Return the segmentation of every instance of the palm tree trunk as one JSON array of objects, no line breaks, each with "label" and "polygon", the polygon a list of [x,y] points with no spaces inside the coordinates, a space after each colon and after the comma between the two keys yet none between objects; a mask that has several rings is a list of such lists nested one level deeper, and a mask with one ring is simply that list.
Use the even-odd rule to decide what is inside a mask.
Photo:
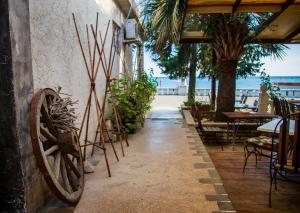
[{"label": "palm tree trunk", "polygon": [[191,103],[195,101],[195,96],[196,78],[196,70],[197,66],[196,57],[196,50],[194,50],[192,49],[190,65],[189,74],[189,80],[188,97],[188,102],[190,102]]},{"label": "palm tree trunk", "polygon": [[211,75],[211,92],[210,103],[213,108],[215,108],[216,98],[216,79],[214,75]]},{"label": "palm tree trunk", "polygon": [[220,76],[218,90],[216,120],[220,121],[224,121],[225,119],[224,114],[223,116],[222,112],[233,112],[234,110],[235,101],[236,79],[236,70],[238,61],[236,60],[220,60]]},{"label": "palm tree trunk", "polygon": [[[213,110],[215,109],[216,101],[216,77],[213,75],[216,73],[215,70],[212,71],[214,71],[211,75],[211,97],[210,102],[211,106],[213,109]],[[216,54],[214,49],[212,47],[212,66],[213,68],[214,70],[217,64],[217,59]]]}]

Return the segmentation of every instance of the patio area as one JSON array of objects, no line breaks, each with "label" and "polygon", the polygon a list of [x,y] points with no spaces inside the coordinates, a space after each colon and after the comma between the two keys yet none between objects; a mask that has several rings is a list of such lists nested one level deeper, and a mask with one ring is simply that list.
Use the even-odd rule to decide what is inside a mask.
[{"label": "patio area", "polygon": [[249,159],[245,173],[243,173],[244,151],[241,144],[237,145],[235,151],[232,151],[231,146],[225,146],[222,152],[219,147],[209,143],[206,147],[213,162],[222,179],[225,188],[231,201],[237,212],[281,212],[299,212],[300,204],[300,185],[293,183],[280,180],[278,182],[278,190],[273,189],[272,198],[272,208],[268,208],[268,196],[270,180],[269,173],[269,159],[263,157],[256,168],[255,163],[255,157],[253,156]]},{"label": "patio area", "polygon": [[126,157],[121,159],[117,164],[113,158],[110,159],[111,165],[112,177],[108,179],[104,163],[99,163],[94,173],[86,175],[86,179],[85,188],[82,197],[74,212],[217,212],[222,211],[235,212],[228,198],[212,162],[194,127],[190,128],[185,125],[181,115],[176,108],[160,108],[149,113],[145,128],[139,129],[137,133],[129,137],[130,147],[126,149]]},{"label": "patio area", "polygon": [[0,212],[51,212],[158,213],[181,213],[281,212],[300,212],[300,184],[282,181],[283,178],[300,181],[300,77],[299,66],[300,45],[300,0],[220,0],[216,1],[200,0],[151,0],[147,1],[129,0],[46,1],[42,4],[36,0],[27,1],[3,0],[0,7],[0,104],[2,110],[0,114]]},{"label": "patio area", "polygon": [[298,212],[300,200],[300,185],[280,180],[278,182],[278,191],[273,190],[273,208],[268,208],[269,170],[269,160],[265,158],[260,159],[256,168],[254,156],[250,157],[245,173],[243,173],[244,153],[242,144],[237,143],[233,152],[231,144],[224,144],[224,151],[221,150],[219,144],[209,142],[204,145],[195,127],[188,126],[177,108],[167,107],[156,107],[148,115],[145,123],[145,127],[129,137],[130,146],[126,150],[126,157],[122,158],[120,162],[116,162],[109,147],[108,154],[111,165],[112,177],[107,179],[107,173],[102,153],[91,161],[97,164],[94,173],[85,175],[85,188],[81,200],[75,208],[59,208],[57,204],[47,210],[68,209],[75,212],[184,212]]}]

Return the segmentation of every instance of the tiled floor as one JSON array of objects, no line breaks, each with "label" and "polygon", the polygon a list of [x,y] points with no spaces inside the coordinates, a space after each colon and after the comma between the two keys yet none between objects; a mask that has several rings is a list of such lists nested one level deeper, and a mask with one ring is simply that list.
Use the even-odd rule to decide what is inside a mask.
[{"label": "tiled floor", "polygon": [[138,212],[146,213],[150,212],[161,213],[178,212],[182,213],[203,212],[220,212],[220,208],[229,212],[234,212],[230,201],[223,187],[218,173],[215,169],[206,150],[194,128],[186,127],[183,123],[181,115],[174,109],[161,109],[152,111],[146,120],[145,128],[139,130],[136,134],[129,136],[130,147],[126,148],[126,156],[119,161],[121,162],[116,162],[110,150],[109,151],[112,177],[108,179],[104,161],[102,157],[94,173],[86,175],[86,180],[85,189],[81,200],[75,209],[75,212],[103,212],[107,213],[112,212],[125,213],[129,212],[133,213]]}]

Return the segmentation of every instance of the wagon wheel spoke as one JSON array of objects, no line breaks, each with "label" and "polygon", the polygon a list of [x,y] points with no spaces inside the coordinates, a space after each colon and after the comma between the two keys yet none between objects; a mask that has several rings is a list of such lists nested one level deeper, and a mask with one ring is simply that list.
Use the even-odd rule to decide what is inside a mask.
[{"label": "wagon wheel spoke", "polygon": [[55,156],[54,167],[54,174],[57,180],[59,177],[60,172],[61,158],[61,152],[57,152]]},{"label": "wagon wheel spoke", "polygon": [[49,130],[52,134],[57,134],[57,132],[54,127],[52,123],[51,119],[49,115],[48,107],[46,101],[47,100],[44,100],[42,105],[41,110],[42,118]]},{"label": "wagon wheel spoke", "polygon": [[72,191],[69,180],[67,175],[66,166],[64,160],[65,159],[62,159],[61,170],[62,178],[65,188],[66,186],[66,191],[71,192],[72,192]]},{"label": "wagon wheel spoke", "polygon": [[[65,162],[65,166],[67,174],[68,180],[71,186],[73,191],[76,191],[78,188],[78,184],[75,182],[78,182],[74,179],[76,179],[72,173],[70,167],[69,167],[67,162],[66,164]],[[66,156],[64,156],[64,160],[66,163],[66,161],[68,162],[68,157]]]},{"label": "wagon wheel spoke", "polygon": [[42,135],[50,141],[54,143],[57,143],[57,139],[54,135],[50,133],[48,129],[41,126],[40,127],[40,131]]},{"label": "wagon wheel spoke", "polygon": [[52,154],[59,149],[59,146],[58,145],[54,145],[45,151],[45,155],[48,156]]},{"label": "wagon wheel spoke", "polygon": [[47,105],[49,106],[53,103],[53,99],[57,99],[54,97],[50,98],[50,96],[47,96],[45,97]]},{"label": "wagon wheel spoke", "polygon": [[46,98],[45,98],[42,104],[42,109],[46,111],[47,114],[49,114],[49,111],[47,102]]},{"label": "wagon wheel spoke", "polygon": [[67,156],[65,158],[67,163],[70,167],[70,168],[79,179],[81,176],[80,172],[79,171],[75,165],[73,163],[71,159]]},{"label": "wagon wheel spoke", "polygon": [[75,154],[79,154],[77,153],[73,153],[68,155],[69,158],[69,160],[70,158],[74,165],[77,165],[77,161],[78,163],[77,159],[79,159],[73,155]]},{"label": "wagon wheel spoke", "polygon": [[77,152],[73,152],[75,153],[71,153],[72,157],[72,162],[74,158],[79,159],[80,158],[80,154]]}]

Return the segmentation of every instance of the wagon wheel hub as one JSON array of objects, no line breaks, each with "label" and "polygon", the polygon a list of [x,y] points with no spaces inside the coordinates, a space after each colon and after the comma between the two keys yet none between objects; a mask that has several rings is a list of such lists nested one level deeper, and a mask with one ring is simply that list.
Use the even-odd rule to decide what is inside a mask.
[{"label": "wagon wheel hub", "polygon": [[60,150],[62,153],[63,154],[73,154],[78,152],[80,148],[79,147],[78,138],[76,134],[72,131],[73,132],[61,133],[60,134],[59,132],[57,141],[60,148]]}]

